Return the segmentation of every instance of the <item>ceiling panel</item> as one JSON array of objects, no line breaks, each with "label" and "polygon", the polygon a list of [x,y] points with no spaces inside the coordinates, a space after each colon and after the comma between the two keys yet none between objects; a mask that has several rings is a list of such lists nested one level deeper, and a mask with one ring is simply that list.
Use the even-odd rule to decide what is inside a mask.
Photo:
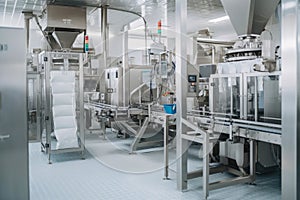
[{"label": "ceiling panel", "polygon": [[25,10],[29,10],[38,11],[42,10],[42,6],[44,5],[45,1],[46,0],[0,0],[0,25],[3,26],[7,26],[18,27],[23,25],[22,11]]},{"label": "ceiling panel", "polygon": [[[28,10],[41,11],[43,7],[46,3],[50,4],[54,4],[78,6],[92,6],[97,7],[105,4],[111,7],[132,11],[143,15],[147,21],[149,28],[155,29],[158,20],[162,20],[166,28],[173,30],[175,30],[175,0],[0,0],[0,25],[5,26],[23,26],[22,10]],[[225,15],[225,13],[220,0],[188,0],[188,23],[187,25],[188,33],[192,33],[204,28],[209,28],[216,36],[230,34],[234,34],[233,28],[229,20],[218,23],[209,23],[208,21],[215,18],[220,17]],[[111,30],[115,32],[120,31],[123,25],[137,18],[129,15],[120,15],[120,13],[110,12],[110,22]]]}]

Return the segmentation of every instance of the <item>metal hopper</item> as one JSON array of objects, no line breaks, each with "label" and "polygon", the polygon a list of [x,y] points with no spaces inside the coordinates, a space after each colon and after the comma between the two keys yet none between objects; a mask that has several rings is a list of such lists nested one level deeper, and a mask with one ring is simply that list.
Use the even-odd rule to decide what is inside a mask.
[{"label": "metal hopper", "polygon": [[239,36],[246,36],[254,34],[259,35],[264,29],[269,19],[274,12],[280,0],[221,0],[224,8],[228,15],[235,30]]}]

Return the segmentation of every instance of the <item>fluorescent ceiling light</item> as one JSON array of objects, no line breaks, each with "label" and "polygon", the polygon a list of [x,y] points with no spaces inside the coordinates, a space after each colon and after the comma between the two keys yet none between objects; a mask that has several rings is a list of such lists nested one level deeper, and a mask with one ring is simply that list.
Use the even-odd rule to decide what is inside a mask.
[{"label": "fluorescent ceiling light", "polygon": [[215,23],[227,20],[229,19],[229,16],[226,15],[226,16],[221,17],[210,20],[207,22],[211,22]]},{"label": "fluorescent ceiling light", "polygon": [[7,5],[7,0],[5,2],[3,14],[3,24],[5,22],[5,18]]}]

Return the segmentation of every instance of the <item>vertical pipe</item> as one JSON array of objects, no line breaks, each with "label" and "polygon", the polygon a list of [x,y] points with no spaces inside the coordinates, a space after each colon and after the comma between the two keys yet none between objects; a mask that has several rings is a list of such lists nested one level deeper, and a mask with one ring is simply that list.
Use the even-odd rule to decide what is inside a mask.
[{"label": "vertical pipe", "polygon": [[256,147],[257,149],[257,142],[251,139],[250,142],[250,173],[252,181],[255,181],[256,169],[256,162],[257,158],[256,157],[257,151]]},{"label": "vertical pipe", "polygon": [[82,150],[83,153],[84,151],[85,136],[84,129],[85,131],[84,122],[84,85],[83,68],[83,55],[85,54],[79,54],[79,109],[80,113],[79,120],[80,118],[79,124],[79,128],[80,134],[79,132],[80,142],[80,147]]},{"label": "vertical pipe", "polygon": [[[230,118],[232,118],[233,114],[233,87],[231,82],[230,91]],[[230,77],[229,76],[228,81],[231,79],[234,79]],[[232,80],[231,81],[232,83]]]},{"label": "vertical pipe", "polygon": [[231,120],[229,127],[229,141],[233,141],[233,125]]},{"label": "vertical pipe", "polygon": [[203,145],[203,191],[204,199],[208,199],[207,198],[209,194],[209,145],[210,147],[209,140],[209,133],[205,133],[207,134],[203,134],[203,140],[204,138]]},{"label": "vertical pipe", "polygon": [[86,30],[84,30],[83,39],[83,53],[86,53],[85,44]]},{"label": "vertical pipe", "polygon": [[108,43],[107,24],[107,10],[108,6],[107,5],[103,5],[101,8],[101,38],[102,42],[103,56],[103,61],[104,69],[108,68],[107,67],[108,48]]},{"label": "vertical pipe", "polygon": [[258,83],[257,77],[254,77],[255,84],[255,88],[254,101],[254,111],[255,121],[258,121],[258,85],[257,81]]},{"label": "vertical pipe", "polygon": [[[250,77],[245,77],[244,74],[241,78],[241,83],[243,79],[244,80],[243,85],[244,86],[240,87],[244,89],[240,91],[244,91],[242,92],[243,102],[244,106],[243,104],[243,119],[247,120],[248,116],[248,86],[247,88],[248,84],[248,80],[246,80]],[[242,109],[242,106],[241,107]]]},{"label": "vertical pipe", "polygon": [[30,20],[31,18],[28,13],[24,13],[25,26],[26,38],[26,53],[29,54],[30,52]]},{"label": "vertical pipe", "polygon": [[169,176],[168,172],[169,172],[168,170],[169,166],[168,149],[168,142],[169,126],[169,116],[167,115],[165,115],[164,120],[164,179],[169,179],[168,174]]},{"label": "vertical pipe", "polygon": [[214,101],[213,96],[215,87],[212,85],[216,84],[212,81],[214,81],[213,78],[209,78],[209,110],[210,112],[214,112]]},{"label": "vertical pipe", "polygon": [[36,90],[37,100],[36,105],[37,105],[36,109],[37,109],[36,113],[37,121],[37,140],[40,141],[41,139],[42,133],[41,126],[42,122],[41,113],[41,94],[42,96],[41,87],[41,76],[39,73],[36,78],[37,92]]},{"label": "vertical pipe", "polygon": [[181,120],[186,118],[186,114],[187,106],[186,108],[187,86],[187,44],[186,46],[187,40],[187,0],[175,0],[176,7],[175,12],[176,20],[176,107],[177,105],[176,124],[177,130],[176,137],[176,147],[177,169],[177,187],[179,190],[183,190],[187,188],[187,155],[188,141],[183,139],[182,135],[184,132],[184,126]]},{"label": "vertical pipe", "polygon": [[122,90],[123,94],[123,105],[124,107],[128,105],[129,103],[129,99],[128,99],[130,91],[129,90],[129,81],[128,56],[128,25],[126,26],[124,26],[123,39],[122,59],[123,75],[123,86]]},{"label": "vertical pipe", "polygon": [[140,88],[139,91],[139,103],[141,106],[142,102],[142,98],[141,89],[143,88]]},{"label": "vertical pipe", "polygon": [[216,50],[215,46],[211,46],[212,50],[212,55],[211,60],[212,64],[215,64],[215,54]]}]

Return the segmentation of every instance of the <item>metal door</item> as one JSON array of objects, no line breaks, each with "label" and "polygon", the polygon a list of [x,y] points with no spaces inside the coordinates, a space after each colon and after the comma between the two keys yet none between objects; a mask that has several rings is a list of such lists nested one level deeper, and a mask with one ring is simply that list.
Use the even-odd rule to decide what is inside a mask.
[{"label": "metal door", "polygon": [[29,199],[29,189],[28,150],[27,135],[26,94],[26,77],[25,54],[25,33],[23,29],[7,28],[0,28],[0,199],[11,200],[15,200],[20,199],[25,200]]}]

